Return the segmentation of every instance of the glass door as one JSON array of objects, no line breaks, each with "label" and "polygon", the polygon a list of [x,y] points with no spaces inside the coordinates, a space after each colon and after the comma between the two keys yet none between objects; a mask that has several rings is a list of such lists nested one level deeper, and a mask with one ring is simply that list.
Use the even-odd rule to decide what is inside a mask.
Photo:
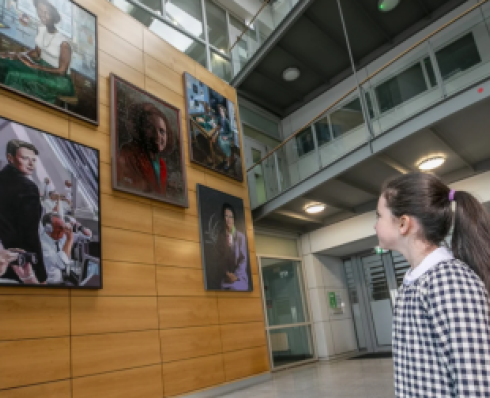
[{"label": "glass door", "polygon": [[398,253],[388,253],[380,255],[370,252],[354,256],[344,260],[344,267],[349,295],[351,303],[354,323],[359,350],[366,350],[370,352],[390,351],[392,342],[392,318],[393,308],[396,292],[408,267],[406,260]]},{"label": "glass door", "polygon": [[305,282],[302,264],[299,259],[265,258],[260,258],[261,279],[264,302],[264,311],[266,315],[266,328],[271,362],[273,369],[283,368],[299,363],[316,359],[312,334],[312,324],[305,292]]}]

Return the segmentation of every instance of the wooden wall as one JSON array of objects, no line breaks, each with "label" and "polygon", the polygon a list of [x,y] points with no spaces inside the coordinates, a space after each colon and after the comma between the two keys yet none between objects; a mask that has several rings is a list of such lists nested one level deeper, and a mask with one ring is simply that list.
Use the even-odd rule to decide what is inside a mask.
[{"label": "wooden wall", "polygon": [[[139,23],[104,0],[78,0],[81,4],[98,16],[99,32],[100,126],[97,128],[0,89],[0,115],[99,149],[101,156],[101,186],[104,289],[99,291],[41,290],[23,288],[0,288],[0,398],[48,397],[53,398],[130,398],[170,397],[215,386],[266,372],[269,368],[247,186],[190,163],[185,142],[190,208],[184,209],[112,190],[110,176],[109,73],[114,73],[181,109],[184,134],[187,140],[182,73],[187,71],[236,103],[236,92],[231,87],[146,29]],[[204,292],[196,201],[196,182],[244,198],[247,218],[246,222],[254,286],[253,293]]]}]

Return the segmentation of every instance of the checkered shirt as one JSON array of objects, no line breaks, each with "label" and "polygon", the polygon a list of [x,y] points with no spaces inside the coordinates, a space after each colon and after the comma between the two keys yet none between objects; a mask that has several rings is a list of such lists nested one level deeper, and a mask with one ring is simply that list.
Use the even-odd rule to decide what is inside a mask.
[{"label": "checkered shirt", "polygon": [[399,289],[395,305],[393,324],[393,353],[396,397],[400,398],[461,397],[490,397],[490,327],[489,298],[483,282],[466,264],[456,259],[440,262],[410,285],[402,285]]}]

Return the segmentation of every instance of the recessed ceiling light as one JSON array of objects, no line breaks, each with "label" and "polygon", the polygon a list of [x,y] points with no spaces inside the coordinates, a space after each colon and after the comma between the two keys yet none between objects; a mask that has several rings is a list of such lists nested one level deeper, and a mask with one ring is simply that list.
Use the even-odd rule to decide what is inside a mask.
[{"label": "recessed ceiling light", "polygon": [[310,214],[314,214],[322,212],[325,208],[326,207],[324,204],[316,203],[315,204],[311,204],[305,207],[305,211]]},{"label": "recessed ceiling light", "polygon": [[399,5],[400,1],[401,0],[379,0],[378,5],[378,9],[383,12],[387,12],[391,11],[397,7]]},{"label": "recessed ceiling light", "polygon": [[425,171],[432,170],[439,167],[445,162],[445,158],[442,156],[437,156],[426,159],[419,163],[418,168],[421,170]]},{"label": "recessed ceiling light", "polygon": [[283,79],[287,81],[293,81],[297,79],[300,75],[300,73],[299,69],[295,67],[290,67],[292,68],[288,68],[283,71]]}]

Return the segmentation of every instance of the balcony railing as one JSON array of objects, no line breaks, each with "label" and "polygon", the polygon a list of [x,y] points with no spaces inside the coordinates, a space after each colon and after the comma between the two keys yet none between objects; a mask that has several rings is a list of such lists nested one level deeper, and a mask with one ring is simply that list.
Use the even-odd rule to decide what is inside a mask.
[{"label": "balcony railing", "polygon": [[[264,0],[264,4],[259,9],[252,19],[247,24],[235,23],[231,22],[231,34],[233,43],[229,49],[232,59],[234,76],[236,76],[284,19],[293,9],[300,0],[283,0],[279,2],[275,2],[270,0]],[[233,31],[240,32],[236,37],[233,33]]]},{"label": "balcony railing", "polygon": [[272,199],[317,172],[331,165],[341,158],[429,107],[490,76],[490,7],[482,7],[488,0],[483,0],[452,20],[445,24],[375,71],[369,66],[365,69],[367,77],[348,91],[316,117],[289,137],[280,145],[247,170],[252,209]]}]

